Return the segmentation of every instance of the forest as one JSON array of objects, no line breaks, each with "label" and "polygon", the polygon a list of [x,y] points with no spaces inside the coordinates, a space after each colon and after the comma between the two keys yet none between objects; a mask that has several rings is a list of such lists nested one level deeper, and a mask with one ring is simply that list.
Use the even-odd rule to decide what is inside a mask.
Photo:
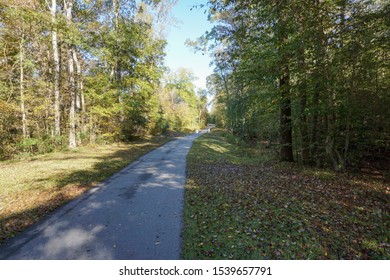
[{"label": "forest", "polygon": [[381,168],[388,166],[390,142],[390,96],[389,92],[390,80],[390,1],[372,0],[318,0],[306,1],[268,0],[218,1],[208,2],[209,17],[215,24],[214,28],[196,41],[188,44],[196,49],[211,53],[214,58],[215,73],[209,77],[209,89],[216,96],[212,116],[217,125],[225,127],[245,143],[262,143],[276,151],[281,161],[293,161],[306,165],[329,167],[339,171],[360,167],[365,162],[374,162]]},{"label": "forest", "polygon": [[[384,0],[324,0],[302,1],[276,0],[212,0],[193,7],[204,10],[215,27],[194,41],[186,41],[189,46],[212,56],[214,72],[208,79],[208,89],[196,92],[193,82],[196,77],[187,69],[173,71],[164,66],[167,19],[176,0],[125,0],[1,1],[0,9],[0,159],[8,159],[22,153],[41,153],[88,144],[128,140],[148,134],[160,134],[169,130],[192,131],[203,126],[208,122],[227,129],[245,143],[260,144],[275,151],[280,161],[293,161],[306,165],[332,168],[339,171],[359,167],[366,162],[373,162],[381,166],[389,160],[390,130],[389,94],[390,76],[389,58],[390,38],[390,4]],[[214,96],[211,112],[208,118],[207,95]]]},{"label": "forest", "polygon": [[171,70],[164,66],[166,23],[175,0],[147,1],[123,0],[71,0],[59,1],[55,0],[9,1],[0,0],[0,159],[10,159],[21,154],[44,153],[94,143],[106,143],[129,140],[146,135],[160,134],[169,131],[192,131],[204,125],[206,118],[206,97],[204,92],[196,93],[193,82],[195,78],[191,71],[185,69]]},{"label": "forest", "polygon": [[[177,240],[165,244],[182,243],[182,259],[389,259],[390,93],[390,1],[386,0],[205,0],[186,2],[188,8],[206,14],[213,27],[198,38],[189,38],[185,43],[188,49],[212,57],[213,73],[207,77],[207,90],[195,87],[196,75],[187,68],[169,69],[165,64],[169,32],[176,0],[0,0],[0,245],[46,217],[56,209],[94,188],[78,205],[87,203],[92,217],[107,211],[107,220],[123,219],[123,223],[93,222],[104,230],[121,233],[115,226],[125,224],[138,228],[138,222],[133,224],[133,208],[117,207],[126,199],[125,206],[146,205],[157,208],[152,217],[181,217],[178,211],[171,215],[164,212],[181,199],[168,195],[167,190],[177,193],[183,186],[183,228]],[[141,206],[142,224],[153,223],[140,236],[157,238],[171,234],[150,234],[152,227],[165,232],[161,220],[147,219]],[[163,157],[153,157],[143,163],[140,157],[185,134],[191,134],[164,149]],[[111,197],[94,203],[99,191],[109,190]],[[153,238],[150,248],[156,248],[165,243]],[[211,133],[193,134],[197,129],[211,128]],[[137,160],[143,164],[123,170]]]},{"label": "forest", "polygon": [[254,259],[258,260],[325,259],[390,259],[388,227],[389,229],[390,113],[390,2],[363,0],[213,0],[197,8],[205,9],[214,25],[213,29],[194,41],[187,40],[187,45],[196,50],[213,55],[214,73],[208,80],[208,89],[214,97],[213,108],[210,114],[211,122],[226,129],[202,136],[195,142],[187,159],[188,172],[185,197],[183,259]]}]

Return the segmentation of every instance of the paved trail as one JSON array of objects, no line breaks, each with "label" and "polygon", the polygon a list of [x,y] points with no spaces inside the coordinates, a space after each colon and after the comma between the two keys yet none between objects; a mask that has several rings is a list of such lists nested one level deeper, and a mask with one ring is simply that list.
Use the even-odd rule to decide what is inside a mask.
[{"label": "paved trail", "polygon": [[57,211],[52,216],[0,247],[0,259],[135,259],[139,260],[150,259],[180,259],[183,201],[186,164],[186,157],[193,142],[200,134],[194,134],[168,143],[142,157],[112,177],[102,185],[93,189],[85,195],[71,202]]}]

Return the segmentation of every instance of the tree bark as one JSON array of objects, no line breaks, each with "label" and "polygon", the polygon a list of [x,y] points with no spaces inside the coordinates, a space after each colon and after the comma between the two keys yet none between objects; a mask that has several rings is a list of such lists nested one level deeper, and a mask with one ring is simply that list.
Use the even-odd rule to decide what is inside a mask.
[{"label": "tree bark", "polygon": [[277,15],[280,21],[277,31],[277,39],[280,59],[279,64],[279,83],[280,105],[280,161],[290,162],[294,161],[292,142],[292,122],[291,105],[290,86],[289,57],[289,51],[284,47],[288,44],[287,23],[287,13],[284,9],[285,1],[279,0],[277,3]]},{"label": "tree bark", "polygon": [[[118,103],[120,104],[120,108],[119,119],[122,124],[124,123],[125,117],[123,106],[122,90],[121,89],[122,85],[121,68],[119,57],[117,57],[117,59],[113,65],[113,66],[111,74],[116,84],[117,89],[118,87]],[[114,26],[114,31],[116,35],[118,35],[119,29],[119,16],[120,4],[118,0],[113,0],[113,12],[114,16],[113,20]]]},{"label": "tree bark", "polygon": [[281,147],[280,152],[280,160],[282,161],[293,162],[292,134],[291,98],[290,96],[289,73],[288,66],[283,65],[282,68],[282,74],[279,80],[279,85],[281,97],[280,110],[280,143]]},{"label": "tree bark", "polygon": [[114,0],[112,1],[113,5],[114,19],[114,27],[115,31],[117,31],[119,22],[119,2],[118,0]]},{"label": "tree bark", "polygon": [[76,105],[77,112],[80,113],[81,110],[81,114],[78,121],[78,125],[81,127],[81,131],[85,133],[85,102],[83,90],[83,86],[82,71],[81,64],[77,56],[77,54],[75,50],[73,52],[73,59],[75,63],[76,66],[77,76]]},{"label": "tree bark", "polygon": [[[74,46],[70,45],[68,47],[68,63],[69,85],[70,104],[69,113],[69,148],[74,148],[77,146],[76,141],[76,133],[75,110],[75,86],[74,67],[73,54],[74,50]],[[65,7],[67,22],[69,26],[72,22],[72,8],[73,4],[72,1],[65,1]]]},{"label": "tree bark", "polygon": [[[318,80],[315,85],[314,90],[312,101],[312,107],[314,111],[311,116],[311,120],[309,138],[309,153],[310,163],[312,164],[316,163],[316,157],[318,156],[319,136],[318,138],[319,133],[318,132],[319,106],[319,94],[320,88]],[[321,78],[316,78],[319,79]]]},{"label": "tree bark", "polygon": [[299,99],[300,103],[300,115],[299,119],[300,121],[300,133],[301,151],[301,155],[302,163],[304,164],[308,164],[309,162],[309,135],[308,128],[306,111],[305,110],[307,106],[307,102],[306,87],[301,85],[300,90],[300,95]]},{"label": "tree bark", "polygon": [[[58,42],[56,29],[53,25],[52,36],[53,59],[54,65],[54,132],[55,136],[60,136],[60,92],[59,88],[60,72],[60,63],[58,49]],[[51,12],[52,18],[52,23],[55,24],[56,22],[56,13],[57,5],[56,0],[52,0]]]},{"label": "tree bark", "polygon": [[25,106],[24,85],[24,34],[22,30],[20,45],[19,47],[20,49],[19,59],[20,67],[20,105],[22,120],[22,127],[23,137],[24,139],[28,138],[27,118],[26,115]]},{"label": "tree bark", "polygon": [[75,105],[78,112],[81,110],[81,87],[82,89],[81,80],[81,66],[79,61],[77,57],[77,53],[76,50],[73,50],[72,54],[73,56],[73,60],[76,67],[76,76],[77,78],[75,84],[76,82],[75,91],[76,105]]},{"label": "tree bark", "polygon": [[[297,49],[297,63],[299,70],[305,75],[302,75],[299,81],[298,89],[299,95],[299,126],[300,148],[300,155],[302,164],[309,164],[309,132],[307,112],[307,102],[308,98],[307,87],[308,89],[306,77],[307,75],[307,68],[305,60],[305,48],[303,43]],[[297,20],[298,30],[299,34],[304,34],[305,30],[304,20],[304,16],[297,16]]]}]

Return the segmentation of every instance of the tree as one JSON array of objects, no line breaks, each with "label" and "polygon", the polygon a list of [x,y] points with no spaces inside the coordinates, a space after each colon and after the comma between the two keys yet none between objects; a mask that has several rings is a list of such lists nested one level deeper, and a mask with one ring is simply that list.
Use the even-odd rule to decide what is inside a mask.
[{"label": "tree", "polygon": [[110,141],[123,140],[153,132],[157,133],[163,131],[157,128],[164,122],[162,107],[158,96],[162,85],[164,49],[166,43],[161,32],[156,32],[157,22],[162,29],[163,20],[156,20],[157,15],[167,15],[169,9],[160,5],[176,2],[171,0],[138,2],[133,0],[97,1],[78,1],[68,0],[62,1],[0,1],[0,65],[0,100],[3,111],[0,121],[2,134],[8,137],[0,137],[1,159],[11,157],[20,152],[47,152],[67,146],[71,148],[89,141]]},{"label": "tree", "polygon": [[52,0],[52,3],[50,9],[52,21],[52,38],[53,60],[53,69],[54,75],[53,79],[54,79],[53,83],[54,101],[54,133],[57,137],[60,136],[60,88],[59,90],[60,84],[60,64],[58,46],[58,38],[56,29],[57,19],[56,21],[57,9],[57,0]]},{"label": "tree", "polygon": [[[388,91],[388,83],[381,77],[388,77],[389,72],[384,63],[389,46],[382,44],[389,39],[386,33],[389,23],[385,15],[390,6],[383,1],[311,1],[267,0],[261,1],[248,0],[244,1],[209,1],[210,18],[217,23],[213,29],[198,40],[198,44],[210,42],[210,48],[214,55],[215,74],[211,80],[217,96],[217,103],[224,123],[233,133],[242,138],[274,141],[277,116],[274,112],[279,111],[279,133],[280,159],[284,161],[292,161],[294,156],[300,163],[330,166],[337,170],[343,170],[349,165],[356,165],[375,146],[377,150],[388,150],[388,146],[383,141],[381,145],[374,139],[388,139],[388,135],[381,130],[388,126],[384,120],[389,114],[381,109],[388,100],[384,99],[383,92]],[[362,106],[362,101],[376,104],[379,115],[371,106]],[[363,125],[370,123],[373,118],[379,126]],[[368,136],[365,131],[370,131],[375,137]],[[379,105],[379,99],[386,102]]]},{"label": "tree", "polygon": [[[76,119],[75,112],[75,82],[74,63],[74,59],[73,57],[75,50],[73,43],[69,43],[67,52],[68,66],[68,72],[69,78],[68,82],[70,102],[69,107],[69,148],[74,148],[77,146],[76,141],[76,122],[75,117]],[[72,27],[72,18],[73,0],[64,1],[64,8],[66,16],[68,28],[71,29]]]},{"label": "tree", "polygon": [[164,89],[161,96],[161,101],[162,107],[165,113],[165,117],[171,130],[193,131],[201,126],[198,122],[199,118],[199,99],[196,95],[194,83],[195,77],[191,72],[183,68],[181,68],[174,72],[168,74]]}]

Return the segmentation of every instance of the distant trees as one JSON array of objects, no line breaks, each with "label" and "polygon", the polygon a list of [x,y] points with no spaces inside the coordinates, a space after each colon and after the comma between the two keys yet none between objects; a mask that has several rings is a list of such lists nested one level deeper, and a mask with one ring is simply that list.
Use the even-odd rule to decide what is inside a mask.
[{"label": "distant trees", "polygon": [[[198,98],[195,94],[191,78],[185,73],[182,78],[163,84],[166,71],[163,64],[165,54],[164,21],[176,0],[141,1],[127,0],[103,0],[87,1],[65,0],[36,0],[32,1],[0,0],[0,159],[10,158],[21,152],[45,152],[64,147],[72,148],[89,142],[125,140],[151,133],[160,133],[167,129],[192,129],[199,126]],[[183,99],[180,103],[176,98],[173,105],[164,104],[164,94],[168,96],[173,94]],[[177,118],[184,117],[180,124],[172,115],[177,114]]]},{"label": "distant trees", "polygon": [[281,161],[294,161],[314,165],[329,165],[338,170],[344,170],[348,164],[356,164],[363,157],[373,153],[380,154],[390,150],[390,110],[390,71],[389,56],[390,52],[389,19],[390,5],[388,1],[352,1],[348,0],[326,1],[253,0],[237,1],[216,1],[209,1],[210,18],[216,22],[215,28],[198,41],[209,41],[214,55],[215,72],[209,79],[210,90],[215,93],[216,105],[214,112],[218,122],[225,125],[235,134],[244,139],[265,140],[279,144]]},{"label": "distant trees", "polygon": [[197,95],[193,83],[195,79],[194,75],[188,70],[181,68],[175,72],[168,74],[162,94],[160,95],[161,101],[165,113],[164,115],[167,122],[167,126],[175,130],[193,131],[206,125],[207,119],[207,97],[206,99],[207,92],[201,91]]}]

